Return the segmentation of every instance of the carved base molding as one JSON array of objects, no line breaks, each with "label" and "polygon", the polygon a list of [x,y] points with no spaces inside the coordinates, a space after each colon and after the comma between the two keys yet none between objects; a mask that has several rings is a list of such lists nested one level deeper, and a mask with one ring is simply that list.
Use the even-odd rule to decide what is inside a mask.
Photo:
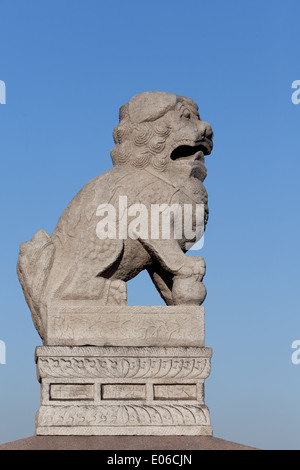
[{"label": "carved base molding", "polygon": [[37,377],[41,384],[41,405],[36,417],[36,435],[212,435],[209,411],[204,402],[204,382],[210,372],[211,349],[202,347],[152,347],[45,346],[36,348]]}]

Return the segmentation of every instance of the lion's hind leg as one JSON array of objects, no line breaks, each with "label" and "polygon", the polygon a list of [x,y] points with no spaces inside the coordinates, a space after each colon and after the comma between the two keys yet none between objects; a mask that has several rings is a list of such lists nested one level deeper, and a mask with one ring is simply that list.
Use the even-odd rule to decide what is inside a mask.
[{"label": "lion's hind leg", "polygon": [[64,287],[62,293],[62,299],[67,300],[99,300],[103,304],[111,303],[114,304],[124,304],[126,301],[126,284],[120,280],[111,280],[109,274],[110,270],[114,271],[114,267],[117,266],[122,256],[124,248],[124,240],[118,239],[98,239],[94,224],[91,224],[82,234],[77,247],[76,254],[69,269],[69,273],[64,282]]},{"label": "lion's hind leg", "polygon": [[108,305],[127,305],[127,286],[125,282],[118,279],[112,280],[99,276],[93,276],[89,271],[83,272],[77,269],[74,275],[61,296],[62,300],[99,300],[101,304]]}]

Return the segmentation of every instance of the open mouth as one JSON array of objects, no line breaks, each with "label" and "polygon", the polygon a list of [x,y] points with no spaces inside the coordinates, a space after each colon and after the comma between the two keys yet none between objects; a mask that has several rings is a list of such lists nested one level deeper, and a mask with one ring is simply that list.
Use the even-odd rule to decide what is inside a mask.
[{"label": "open mouth", "polygon": [[171,156],[171,160],[176,161],[184,160],[185,161],[197,161],[204,162],[204,155],[210,155],[212,148],[212,142],[208,140],[204,140],[200,142],[193,145],[180,145],[172,151]]}]

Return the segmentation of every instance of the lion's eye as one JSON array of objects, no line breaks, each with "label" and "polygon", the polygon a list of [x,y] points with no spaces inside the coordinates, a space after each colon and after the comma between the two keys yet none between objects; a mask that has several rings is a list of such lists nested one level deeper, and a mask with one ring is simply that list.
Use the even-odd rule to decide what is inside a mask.
[{"label": "lion's eye", "polygon": [[190,119],[191,115],[189,110],[188,110],[186,107],[182,113],[182,116],[188,119]]}]

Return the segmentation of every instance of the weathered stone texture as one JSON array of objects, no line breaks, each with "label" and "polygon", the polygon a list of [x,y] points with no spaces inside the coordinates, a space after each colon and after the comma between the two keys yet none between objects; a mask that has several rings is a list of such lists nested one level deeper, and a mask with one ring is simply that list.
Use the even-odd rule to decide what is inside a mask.
[{"label": "weathered stone texture", "polygon": [[37,375],[41,383],[41,406],[36,419],[36,431],[37,435],[50,434],[120,435],[145,434],[161,435],[168,434],[198,434],[211,435],[212,431],[210,423],[209,411],[204,403],[204,381],[210,373],[211,349],[204,348],[179,347],[175,348],[99,347],[49,347],[37,347],[36,353]]}]

